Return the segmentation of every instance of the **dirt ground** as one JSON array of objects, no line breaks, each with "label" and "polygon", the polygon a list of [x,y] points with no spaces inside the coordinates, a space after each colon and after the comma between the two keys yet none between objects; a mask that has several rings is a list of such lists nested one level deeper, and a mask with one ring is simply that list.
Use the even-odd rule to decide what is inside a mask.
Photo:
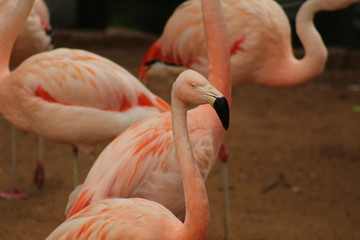
[{"label": "dirt ground", "polygon": [[[353,240],[360,239],[360,114],[359,110],[360,100],[360,54],[340,49],[331,51],[330,59],[327,70],[322,76],[310,83],[299,87],[283,89],[273,89],[260,86],[247,86],[233,90],[233,105],[231,111],[231,126],[226,136],[225,144],[230,151],[229,173],[231,222],[230,227],[230,239],[257,240],[329,240],[336,239]],[[45,151],[46,167],[46,182],[43,190],[37,191],[32,184],[32,177],[37,157],[37,138],[30,134],[18,132],[18,177],[19,187],[29,194],[29,198],[13,201],[0,199],[0,240],[33,240],[43,239],[64,220],[64,210],[68,195],[72,189],[72,153],[68,146],[47,142]],[[70,32],[57,30],[57,46],[87,49],[107,57],[122,65],[136,75],[139,63],[152,38],[134,34],[112,31],[105,35],[98,32]],[[220,163],[218,163],[208,178],[207,186],[211,207],[211,225],[209,240],[223,239],[223,222],[222,191],[220,177]],[[1,117],[0,124],[0,190],[6,190],[11,184],[10,145],[10,125]],[[150,82],[149,89],[169,101],[170,83]],[[82,153],[80,157],[81,177],[85,177],[92,163],[90,158]]]}]

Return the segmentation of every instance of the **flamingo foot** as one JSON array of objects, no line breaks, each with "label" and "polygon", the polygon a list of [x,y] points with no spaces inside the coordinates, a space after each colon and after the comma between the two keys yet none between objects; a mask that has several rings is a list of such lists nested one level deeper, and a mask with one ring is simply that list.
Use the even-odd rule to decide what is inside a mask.
[{"label": "flamingo foot", "polygon": [[227,163],[228,161],[229,154],[228,151],[224,145],[225,144],[222,144],[218,155],[219,155],[220,161],[223,163]]},{"label": "flamingo foot", "polygon": [[39,190],[43,188],[45,175],[44,165],[42,161],[38,161],[36,169],[34,173],[34,183],[37,187]]},{"label": "flamingo foot", "polygon": [[0,193],[0,197],[6,199],[10,200],[26,198],[28,196],[27,194],[22,192],[18,189],[16,188],[12,188],[14,189],[11,189],[7,191]]}]

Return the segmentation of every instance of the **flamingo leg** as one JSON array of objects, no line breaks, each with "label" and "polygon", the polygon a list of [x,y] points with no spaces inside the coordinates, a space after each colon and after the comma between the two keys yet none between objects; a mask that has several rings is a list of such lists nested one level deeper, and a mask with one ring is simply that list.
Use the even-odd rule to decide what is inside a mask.
[{"label": "flamingo leg", "polygon": [[27,194],[20,191],[17,187],[17,161],[16,148],[17,150],[16,141],[16,134],[17,132],[15,127],[11,125],[11,144],[12,158],[11,156],[12,164],[12,187],[11,189],[4,192],[0,193],[0,197],[2,198],[9,199],[19,199],[27,197]]},{"label": "flamingo leg", "polygon": [[42,189],[42,188],[44,184],[45,173],[44,166],[44,142],[43,138],[39,136],[38,139],[38,160],[36,169],[34,175],[34,183],[37,187],[38,189]]},{"label": "flamingo leg", "polygon": [[73,150],[73,158],[74,156],[73,161],[73,188],[75,189],[77,187],[78,183],[78,149],[74,147]]},{"label": "flamingo leg", "polygon": [[229,205],[228,188],[229,190],[228,181],[228,164],[227,166],[228,160],[228,152],[224,145],[222,144],[219,152],[219,156],[221,163],[221,172],[223,185],[224,197],[223,201],[224,213],[224,239],[227,240],[228,238],[229,215]]}]

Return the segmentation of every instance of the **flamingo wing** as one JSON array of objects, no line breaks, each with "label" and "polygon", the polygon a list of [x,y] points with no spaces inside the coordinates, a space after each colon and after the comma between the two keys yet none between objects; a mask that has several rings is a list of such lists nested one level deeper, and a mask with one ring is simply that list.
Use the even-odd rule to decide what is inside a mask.
[{"label": "flamingo wing", "polygon": [[13,73],[23,74],[23,84],[28,93],[49,102],[86,107],[90,107],[104,110],[121,111],[125,111],[134,106],[139,106],[156,107],[168,110],[170,109],[169,105],[159,98],[154,95],[145,87],[131,74],[123,68],[109,60],[92,53],[83,50],[57,49],[49,52],[36,55],[28,59],[17,69]]},{"label": "flamingo wing", "polygon": [[181,224],[173,215],[170,211],[157,203],[141,199],[131,198],[133,199],[120,199],[108,199],[97,202],[85,208],[67,220],[56,229],[48,236],[47,240],[56,239],[56,240],[69,239],[75,239],[79,240],[86,239],[147,239],[159,239],[165,226],[170,223],[174,225]]},{"label": "flamingo wing", "polygon": [[[171,129],[171,118],[169,112],[151,117],[131,126],[110,143],[98,158],[89,173],[74,203],[70,202],[67,209],[71,209],[68,217],[73,215],[87,205],[102,199],[113,197],[141,197],[145,195],[141,189],[151,192],[155,195],[168,188],[167,181],[171,184],[174,182],[174,178],[180,182],[180,177],[173,147],[173,138]],[[154,184],[158,181],[162,182],[162,184]],[[156,196],[159,198],[165,197],[163,196]],[[125,141],[131,144],[124,144]]]}]

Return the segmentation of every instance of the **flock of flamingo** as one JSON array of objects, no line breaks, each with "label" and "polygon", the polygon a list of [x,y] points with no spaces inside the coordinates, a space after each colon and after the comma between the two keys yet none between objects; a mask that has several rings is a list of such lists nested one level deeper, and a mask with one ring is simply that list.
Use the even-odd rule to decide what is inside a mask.
[{"label": "flock of flamingo", "polygon": [[[144,86],[140,81],[121,66],[103,57],[84,50],[60,48],[53,50],[49,12],[43,0],[5,0],[0,2],[0,57],[0,102],[0,112],[15,127],[51,141],[70,145],[74,153],[74,188],[65,211],[67,219],[49,235],[48,239],[206,239],[210,220],[209,203],[204,183],[219,156],[225,164],[228,157],[227,149],[222,145],[225,133],[229,126],[232,87],[253,83],[276,87],[297,85],[310,81],[323,72],[327,57],[327,50],[313,23],[313,16],[320,11],[332,11],[344,8],[360,0],[306,0],[299,9],[296,20],[296,30],[306,52],[302,60],[294,57],[291,45],[291,35],[289,22],[281,6],[273,0],[187,0],[177,8],[166,24],[162,35],[149,49],[142,60],[139,76],[141,80],[161,81],[164,77],[174,79],[171,95],[171,106]],[[78,150],[92,155],[97,144],[112,140],[96,159],[83,184],[78,185],[77,166]],[[12,131],[13,187],[1,193],[1,197],[13,200],[27,196],[16,187],[16,131]],[[40,189],[43,185],[44,165],[40,139],[39,144],[39,161],[34,180]]]}]

